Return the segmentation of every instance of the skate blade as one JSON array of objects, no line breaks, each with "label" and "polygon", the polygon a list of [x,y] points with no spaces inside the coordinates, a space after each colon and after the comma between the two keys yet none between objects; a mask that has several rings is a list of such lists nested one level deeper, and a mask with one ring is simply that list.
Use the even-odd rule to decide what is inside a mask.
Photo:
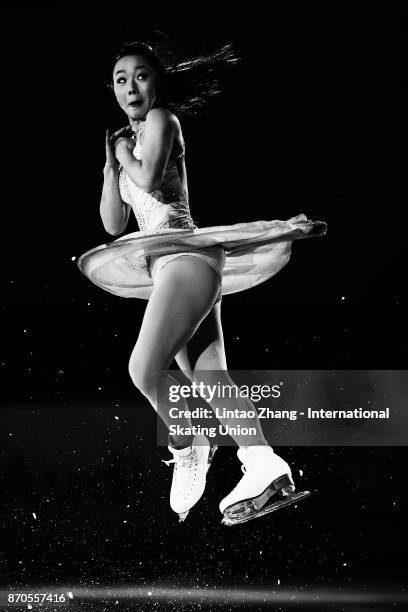
[{"label": "skate blade", "polygon": [[207,473],[209,469],[215,454],[218,448],[218,446],[216,445],[211,445],[210,448],[208,458],[207,471]]},{"label": "skate blade", "polygon": [[239,505],[239,508],[235,508],[235,512],[225,512],[224,517],[221,522],[222,525],[230,526],[247,522],[278,510],[304,499],[310,495],[310,491],[302,491],[304,492],[293,493],[287,497],[258,510],[250,500]]},{"label": "skate blade", "polygon": [[261,493],[255,497],[244,499],[229,506],[224,509],[224,516],[234,517],[238,516],[245,515],[250,511],[259,511],[266,505],[270,498],[276,495],[281,499],[288,499],[295,491],[293,480],[290,474],[284,474],[276,479]]}]

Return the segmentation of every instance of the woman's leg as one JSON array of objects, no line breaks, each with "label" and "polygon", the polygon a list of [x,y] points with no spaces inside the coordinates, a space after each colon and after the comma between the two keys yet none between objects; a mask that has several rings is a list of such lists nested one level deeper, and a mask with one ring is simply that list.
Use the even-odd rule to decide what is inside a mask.
[{"label": "woman's leg", "polygon": [[[175,358],[179,366],[189,379],[211,385],[220,384],[237,386],[228,374],[221,320],[221,299],[214,306],[201,324],[194,336],[177,354]],[[246,435],[234,434],[232,436],[238,446],[261,445],[267,445],[257,413],[253,403],[247,398],[232,397],[218,398],[214,397],[213,401],[209,403],[214,410],[224,408],[255,413],[255,416],[249,416],[245,418],[219,418],[224,427],[238,429],[238,427],[255,429],[256,434],[250,436]]]},{"label": "woman's leg", "polygon": [[[170,376],[163,377],[162,370],[167,370],[175,355],[192,337],[202,321],[211,310],[219,291],[219,278],[213,269],[205,262],[196,257],[182,256],[167,263],[160,271],[155,281],[154,289],[146,308],[138,339],[131,355],[129,366],[129,373],[136,387],[146,396],[166,425],[175,424],[175,420],[170,417],[169,408],[187,409],[187,403],[184,398],[177,404],[158,400],[159,381],[169,386],[178,382]],[[187,427],[191,424],[189,419],[181,417],[176,422],[182,427]],[[182,440],[173,437],[173,441],[177,446]],[[164,400],[167,394],[161,393],[160,400]]]},{"label": "woman's leg", "polygon": [[[233,490],[221,500],[219,507],[224,516],[223,522],[229,525],[245,521],[302,499],[307,496],[308,492],[294,494],[295,489],[289,465],[279,456],[275,454],[264,438],[261,426],[255,411],[255,417],[243,419],[220,419],[224,426],[234,427],[239,424],[244,427],[253,427],[256,432],[255,436],[232,436],[240,448],[237,453],[239,459],[245,467],[245,473]],[[201,380],[209,384],[215,384],[220,381],[224,384],[235,384],[229,376],[227,370],[221,322],[221,303],[218,302],[203,322],[193,338],[179,352],[176,357],[179,367],[186,372],[192,372],[191,380]],[[210,403],[213,408],[224,406],[228,409],[254,410],[251,400],[239,398],[224,398]],[[265,504],[272,498],[279,500],[264,509]]]}]

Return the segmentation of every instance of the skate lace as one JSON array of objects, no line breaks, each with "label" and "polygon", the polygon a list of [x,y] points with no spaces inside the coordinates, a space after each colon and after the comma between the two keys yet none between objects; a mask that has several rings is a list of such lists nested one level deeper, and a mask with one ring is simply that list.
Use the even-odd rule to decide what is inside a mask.
[{"label": "skate lace", "polygon": [[174,464],[173,481],[173,485],[178,489],[185,489],[188,482],[191,477],[190,488],[192,487],[197,477],[198,467],[198,454],[196,449],[193,446],[190,454],[186,456],[175,456],[173,459],[161,461],[167,465]]},{"label": "skate lace", "polygon": [[241,465],[241,470],[244,474],[247,472],[252,471],[258,468],[260,461],[258,457],[256,456],[246,458],[245,464]]}]

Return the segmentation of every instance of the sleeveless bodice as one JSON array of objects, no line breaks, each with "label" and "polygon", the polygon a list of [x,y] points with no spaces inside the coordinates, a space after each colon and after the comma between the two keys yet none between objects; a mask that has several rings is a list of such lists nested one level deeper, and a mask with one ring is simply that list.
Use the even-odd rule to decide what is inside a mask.
[{"label": "sleeveless bodice", "polygon": [[[198,257],[199,253],[211,258],[216,248],[219,252],[214,258],[220,263],[220,251],[225,250],[225,259],[222,271],[222,295],[233,293],[254,287],[272,277],[289,261],[292,242],[297,239],[323,235],[326,231],[326,223],[309,221],[303,213],[285,221],[277,220],[245,222],[227,225],[197,228],[191,217],[187,198],[180,179],[176,160],[170,156],[160,189],[148,194],[136,186],[121,167],[118,175],[121,198],[132,207],[141,230],[126,235],[92,249],[79,258],[78,265],[82,272],[98,286],[115,295],[150,299],[154,285],[153,272],[156,262],[166,255],[193,253]],[[133,152],[135,158],[141,160],[144,155],[138,137]]]},{"label": "sleeveless bodice", "polygon": [[[119,187],[122,200],[132,206],[140,231],[157,231],[175,228],[195,229],[197,226],[192,219],[186,195],[180,179],[176,159],[171,156],[168,161],[161,187],[153,192],[148,193],[137,187],[121,165],[119,172]],[[140,141],[140,136],[144,128],[137,133],[133,156],[139,160],[143,160],[143,151]],[[183,151],[178,157],[184,155]]]}]

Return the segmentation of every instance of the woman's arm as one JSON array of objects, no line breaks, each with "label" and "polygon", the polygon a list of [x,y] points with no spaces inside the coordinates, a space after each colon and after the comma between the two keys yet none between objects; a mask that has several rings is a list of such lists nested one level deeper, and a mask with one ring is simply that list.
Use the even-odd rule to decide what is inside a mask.
[{"label": "woman's arm", "polygon": [[118,181],[119,174],[119,170],[114,168],[104,167],[104,180],[100,205],[100,214],[105,230],[112,235],[120,235],[125,229],[128,222],[131,206],[123,202],[120,196]]},{"label": "woman's arm", "polygon": [[178,172],[182,186],[186,196],[187,202],[189,202],[189,194],[187,176],[186,165],[185,160],[185,156],[182,157],[176,160],[176,163]]},{"label": "woman's arm", "polygon": [[104,179],[100,204],[100,214],[105,230],[112,235],[117,235],[123,232],[127,225],[131,208],[130,205],[126,204],[121,198],[119,188],[119,165],[114,155],[113,146],[114,139],[119,134],[126,131],[129,128],[123,128],[110,137],[108,130],[105,137],[106,157],[105,167],[103,171]]},{"label": "woman's arm", "polygon": [[133,155],[134,142],[127,138],[119,138],[115,143],[115,152],[117,160],[122,164],[128,176],[139,188],[148,193],[160,188],[162,183],[167,163],[171,152],[176,131],[176,118],[168,110],[158,108],[150,110],[146,117],[143,145],[143,161],[138,161]]}]

